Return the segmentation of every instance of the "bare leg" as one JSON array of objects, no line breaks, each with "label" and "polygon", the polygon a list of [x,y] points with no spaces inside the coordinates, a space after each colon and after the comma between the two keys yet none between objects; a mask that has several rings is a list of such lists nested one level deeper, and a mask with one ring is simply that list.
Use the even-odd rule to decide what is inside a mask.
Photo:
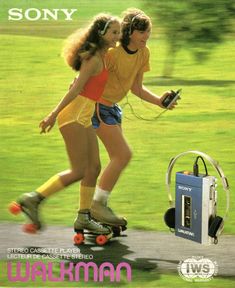
[{"label": "bare leg", "polygon": [[109,155],[110,161],[103,172],[100,179],[99,183],[99,187],[104,190],[111,192],[118,179],[122,172],[129,162],[131,158],[132,154],[130,149],[123,135],[121,127],[117,125],[111,125],[109,126],[101,123],[100,127],[97,130],[97,134],[103,143]]},{"label": "bare leg", "polygon": [[[100,164],[98,144],[96,133],[92,127],[85,128],[86,132],[87,141],[86,145],[88,153],[87,154],[87,159],[86,166],[84,166],[83,175],[87,175],[87,178],[82,179],[80,190],[80,202],[78,214],[74,222],[74,229],[76,232],[80,232],[86,229],[94,233],[101,234],[109,234],[111,230],[107,227],[102,225],[91,219],[90,214],[90,209],[93,196],[95,189],[97,178],[100,172]],[[76,158],[72,158],[71,165],[72,168],[71,171],[64,174],[62,176],[66,180],[72,181],[77,178],[80,174],[79,167],[77,166],[77,162],[74,162]],[[72,152],[69,153],[70,157],[74,156],[73,155],[73,143],[71,147],[69,142],[67,146],[67,150]],[[79,161],[79,158],[76,160]]]},{"label": "bare leg", "polygon": [[101,167],[99,153],[98,141],[97,138],[96,133],[93,127],[92,126],[88,128],[87,127],[88,145],[88,151],[89,149],[88,158],[88,163],[87,167],[85,171],[85,175],[81,182],[81,185],[91,187],[95,187],[97,180],[98,177],[100,173]]},{"label": "bare leg", "polygon": [[110,161],[103,172],[100,179],[98,187],[96,189],[95,195],[92,203],[91,210],[91,215],[96,219],[102,223],[108,224],[112,226],[126,226],[127,222],[125,218],[117,216],[107,205],[107,201],[110,194],[113,188],[120,176],[122,172],[129,162],[131,158],[131,151],[122,133],[121,127],[116,125],[116,126],[101,124],[97,131],[98,136],[102,141],[105,146],[110,158]]},{"label": "bare leg", "polygon": [[100,163],[99,152],[98,142],[97,137],[95,131],[92,127],[88,127],[90,128],[87,128],[88,136],[88,151],[89,149],[88,158],[88,165],[85,172],[85,175],[81,182],[79,194],[80,194],[79,201],[79,210],[81,211],[85,211],[90,210],[91,205],[93,198],[96,186],[97,179],[99,175],[101,167]]},{"label": "bare leg", "polygon": [[74,182],[81,180],[84,176],[88,163],[88,136],[87,129],[81,125],[77,123],[71,123],[60,128],[61,133],[64,139],[70,163],[71,169],[64,171],[59,174],[64,185],[67,186]]},{"label": "bare leg", "polygon": [[38,215],[39,205],[43,199],[59,191],[68,185],[78,180],[82,179],[85,173],[85,170],[88,164],[88,141],[87,132],[85,128],[77,123],[73,123],[65,126],[61,128],[61,132],[64,138],[71,166],[71,169],[60,173],[59,175],[55,175],[37,189],[36,192],[26,193],[21,196],[18,201],[20,205],[22,210],[27,216],[31,221],[30,225],[25,231],[27,232],[39,230],[42,226]]}]

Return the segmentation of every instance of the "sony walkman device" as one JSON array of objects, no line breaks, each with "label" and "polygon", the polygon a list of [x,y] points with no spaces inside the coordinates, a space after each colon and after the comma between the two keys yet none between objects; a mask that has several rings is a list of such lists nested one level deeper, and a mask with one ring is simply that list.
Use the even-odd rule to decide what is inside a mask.
[{"label": "sony walkman device", "polygon": [[162,101],[162,105],[166,108],[168,109],[173,102],[174,104],[174,102],[178,100],[176,99],[180,99],[180,95],[181,89],[177,90],[176,92],[172,90],[171,91],[171,95],[169,95]]},{"label": "sony walkman device", "polygon": [[[217,161],[216,161],[206,154],[199,151],[188,151],[182,153],[171,159],[166,175],[166,182],[168,193],[169,202],[171,207],[166,212],[164,216],[165,223],[170,229],[174,231],[176,236],[184,238],[204,245],[217,244],[219,236],[223,229],[225,219],[227,216],[229,208],[229,185],[227,179]],[[175,205],[173,205],[172,195],[170,191],[171,177],[171,173],[176,160],[187,154],[196,154],[197,156],[193,166],[193,170],[191,173],[187,170],[177,172],[175,179]],[[204,160],[205,158],[215,169],[218,173],[222,181],[223,188],[226,193],[226,197],[227,201],[226,206],[226,211],[224,217],[217,216],[217,183],[217,178],[208,174],[206,164]],[[199,173],[198,163],[199,159],[204,164],[204,171]]]}]

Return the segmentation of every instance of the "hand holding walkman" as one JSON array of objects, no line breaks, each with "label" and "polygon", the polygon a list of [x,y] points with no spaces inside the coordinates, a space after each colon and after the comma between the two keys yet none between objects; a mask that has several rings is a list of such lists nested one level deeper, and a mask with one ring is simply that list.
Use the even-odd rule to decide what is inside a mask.
[{"label": "hand holding walkman", "polygon": [[162,102],[162,104],[167,110],[172,104],[172,103],[176,102],[179,98],[180,100],[180,95],[181,89],[180,89],[176,91],[171,90],[171,94],[167,96],[166,97]]}]

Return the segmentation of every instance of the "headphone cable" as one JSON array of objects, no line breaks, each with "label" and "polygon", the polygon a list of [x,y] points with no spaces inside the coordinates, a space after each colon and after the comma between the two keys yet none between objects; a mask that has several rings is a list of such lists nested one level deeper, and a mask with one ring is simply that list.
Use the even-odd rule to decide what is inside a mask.
[{"label": "headphone cable", "polygon": [[[161,115],[165,113],[168,109],[165,109],[159,113],[154,117],[148,119],[143,117],[137,113],[135,112],[133,107],[129,101],[128,95],[128,91],[126,92],[123,86],[121,81],[120,80],[119,76],[115,69],[114,68],[114,72],[122,90],[124,92],[126,100],[126,104],[125,102],[121,107],[123,109],[127,106],[129,107],[131,112],[133,116],[140,120],[144,121],[148,121],[149,122],[157,120]],[[141,91],[139,86],[139,97],[141,100],[142,106],[144,101],[142,97],[141,96]],[[125,119],[132,120],[126,116],[123,117],[127,118]],[[153,109],[148,108],[148,109],[153,110]],[[145,105],[144,105],[145,107],[147,106]]]},{"label": "headphone cable", "polygon": [[204,168],[206,173],[205,176],[208,176],[208,172],[206,164],[202,156],[197,156],[197,157],[194,163],[193,168],[193,172],[194,176],[197,176],[198,178],[199,172],[198,160],[201,159],[202,163],[203,161]]}]

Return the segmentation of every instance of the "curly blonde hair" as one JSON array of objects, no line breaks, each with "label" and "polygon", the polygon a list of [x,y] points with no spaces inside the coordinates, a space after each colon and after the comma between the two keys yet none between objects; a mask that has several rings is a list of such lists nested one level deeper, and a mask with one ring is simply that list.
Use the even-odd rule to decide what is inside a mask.
[{"label": "curly blonde hair", "polygon": [[105,47],[107,43],[102,37],[107,31],[110,25],[115,22],[119,22],[119,18],[106,14],[102,14],[95,16],[91,24],[87,28],[83,29],[79,29],[69,36],[66,41],[63,50],[62,54],[64,58],[68,65],[72,67],[75,71],[79,71],[81,66],[82,60],[84,59],[88,59],[92,56],[99,50]]}]

